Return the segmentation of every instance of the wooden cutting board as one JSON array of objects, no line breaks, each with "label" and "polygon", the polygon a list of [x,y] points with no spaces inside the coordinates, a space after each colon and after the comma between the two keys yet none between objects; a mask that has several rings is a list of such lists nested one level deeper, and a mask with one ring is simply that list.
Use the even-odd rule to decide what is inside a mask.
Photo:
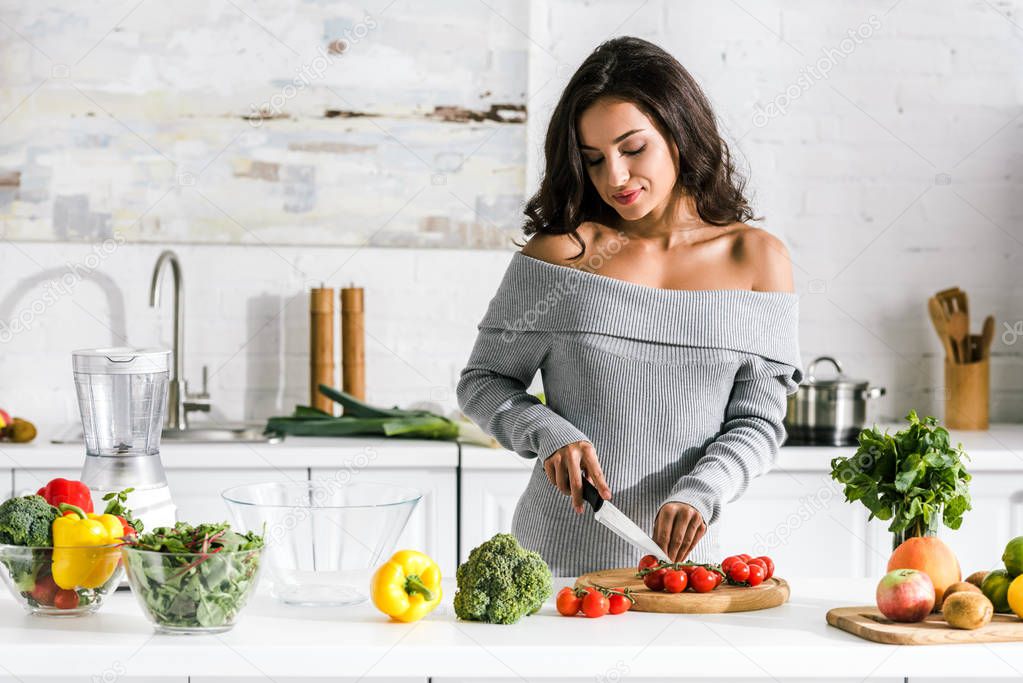
[{"label": "wooden cutting board", "polygon": [[782,579],[774,577],[755,587],[742,587],[723,584],[708,593],[696,593],[688,590],[678,594],[650,591],[643,583],[642,578],[636,578],[636,568],[623,568],[588,573],[579,577],[575,583],[576,587],[599,586],[609,588],[631,588],[637,603],[630,609],[645,612],[700,614],[761,610],[778,606],[788,601],[790,592],[788,584]]},{"label": "wooden cutting board", "polygon": [[931,614],[921,623],[900,623],[889,620],[874,606],[859,607],[843,607],[831,609],[826,616],[829,624],[864,639],[885,644],[916,645],[1005,642],[1023,641],[1023,621],[1014,615],[996,614],[988,624],[976,630],[963,630],[950,627],[943,619],[941,614]]}]

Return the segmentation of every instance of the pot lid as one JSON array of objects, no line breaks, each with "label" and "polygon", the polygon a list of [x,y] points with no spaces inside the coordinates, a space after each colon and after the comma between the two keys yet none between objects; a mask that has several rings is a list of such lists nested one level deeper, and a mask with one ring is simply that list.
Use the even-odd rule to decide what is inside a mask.
[{"label": "pot lid", "polygon": [[[821,356],[814,359],[807,368],[806,379],[803,385],[810,385],[818,387],[830,387],[840,389],[863,389],[870,383],[866,380],[856,379],[847,377],[844,373],[842,366],[838,360],[829,356]],[[832,364],[836,374],[830,378],[820,378],[816,376],[817,365],[822,362]]]}]

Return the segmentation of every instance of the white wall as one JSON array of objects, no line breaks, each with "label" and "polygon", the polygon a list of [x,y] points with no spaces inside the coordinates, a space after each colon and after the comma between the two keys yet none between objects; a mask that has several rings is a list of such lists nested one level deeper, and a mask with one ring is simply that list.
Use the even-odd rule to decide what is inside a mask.
[{"label": "white wall", "polygon": [[[492,20],[529,53],[527,86],[528,140],[520,159],[501,141],[502,153],[533,188],[546,115],[575,66],[596,44],[610,35],[633,34],[656,40],[678,56],[708,90],[734,148],[752,170],[752,188],[766,227],[784,238],[792,250],[801,302],[801,343],[805,361],[828,352],[844,361],[850,373],[889,387],[875,414],[896,419],[912,408],[941,416],[942,379],[939,345],[926,316],[925,299],[934,291],[957,283],[970,293],[975,332],[983,315],[992,312],[999,322],[992,373],[992,418],[1006,422],[1023,419],[1023,369],[1019,343],[1001,325],[1022,322],[1020,192],[1023,173],[1023,47],[1017,26],[1021,3],[925,2],[826,4],[803,2],[571,2],[548,0]],[[369,399],[388,403],[433,400],[453,409],[456,375],[471,346],[473,332],[511,251],[266,246],[175,244],[187,275],[187,376],[197,382],[202,363],[211,366],[213,402],[227,418],[264,417],[306,397],[307,287],[322,280],[337,287],[352,281],[367,287]],[[29,317],[32,327],[0,345],[0,405],[48,425],[77,418],[70,390],[68,350],[108,342],[123,334],[134,344],[169,342],[169,323],[146,307],[149,272],[163,244],[149,234],[152,244],[120,246],[74,290],[32,314],[33,301],[46,299],[46,284],[92,250],[90,242],[0,242],[0,321]],[[440,44],[444,50],[471,50],[482,20],[473,12],[460,24],[456,3],[449,3]],[[27,144],[0,121],[3,164]],[[408,23],[422,7],[398,3],[386,11]],[[409,57],[398,52],[374,66],[382,72],[399,68]],[[9,91],[2,100],[7,111],[16,106],[22,93]],[[394,198],[380,195],[380,217],[385,221]],[[29,33],[48,31],[46,23],[19,25]],[[3,236],[14,235],[11,219],[4,218]]]}]

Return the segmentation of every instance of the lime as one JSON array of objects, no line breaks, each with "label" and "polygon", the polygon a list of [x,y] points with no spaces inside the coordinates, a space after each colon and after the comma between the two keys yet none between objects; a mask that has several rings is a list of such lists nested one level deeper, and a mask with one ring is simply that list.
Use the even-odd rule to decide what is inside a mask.
[{"label": "lime", "polygon": [[1023,536],[1015,538],[1008,542],[1003,553],[1002,560],[1008,573],[1011,577],[1015,577],[1023,573]]},{"label": "lime", "polygon": [[982,592],[992,603],[996,612],[1001,613],[1009,613],[1012,611],[1009,604],[1007,595],[1011,584],[1013,580],[1009,575],[1007,571],[1003,569],[997,569],[988,573],[981,586]]},{"label": "lime", "polygon": [[1023,576],[1019,576],[1012,580],[1007,593],[1007,602],[1014,613],[1018,616],[1023,617]]}]

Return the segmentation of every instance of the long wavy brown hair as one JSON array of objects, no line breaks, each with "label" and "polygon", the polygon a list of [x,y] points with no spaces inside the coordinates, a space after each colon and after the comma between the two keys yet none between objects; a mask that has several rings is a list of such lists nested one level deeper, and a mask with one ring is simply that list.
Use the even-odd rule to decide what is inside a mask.
[{"label": "long wavy brown hair", "polygon": [[753,211],[744,194],[745,180],[734,166],[728,146],[719,133],[710,103],[697,82],[673,56],[655,44],[636,37],[619,37],[601,44],[583,63],[571,78],[552,114],[545,140],[546,167],[538,190],[525,205],[524,233],[569,234],[584,250],[585,245],[576,231],[583,222],[593,221],[614,227],[620,217],[600,196],[588,177],[577,134],[577,122],[580,115],[598,99],[605,97],[633,103],[652,119],[662,132],[673,140],[679,151],[679,170],[677,175],[675,201],[686,195],[690,196],[701,219],[710,224],[722,226],[754,219]]}]

